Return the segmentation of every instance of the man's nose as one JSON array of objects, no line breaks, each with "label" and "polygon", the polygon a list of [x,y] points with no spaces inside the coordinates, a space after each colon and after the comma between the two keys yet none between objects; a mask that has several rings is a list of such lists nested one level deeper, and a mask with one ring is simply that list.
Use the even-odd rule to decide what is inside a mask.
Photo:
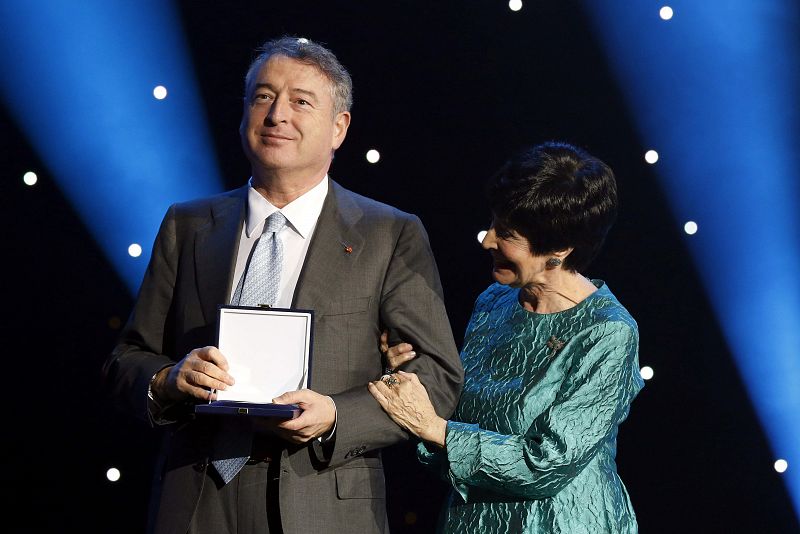
[{"label": "man's nose", "polygon": [[283,101],[281,98],[276,98],[271,105],[266,117],[266,121],[272,125],[276,125],[283,122],[286,122],[289,110],[288,106],[288,102]]}]

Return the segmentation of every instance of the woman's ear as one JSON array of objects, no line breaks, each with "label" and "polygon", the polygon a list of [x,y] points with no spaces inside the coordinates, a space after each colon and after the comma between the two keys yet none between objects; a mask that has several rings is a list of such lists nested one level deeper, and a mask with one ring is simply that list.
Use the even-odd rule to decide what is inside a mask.
[{"label": "woman's ear", "polygon": [[552,253],[551,256],[555,257],[559,259],[563,262],[563,261],[574,249],[574,247],[571,247],[558,251]]},{"label": "woman's ear", "polygon": [[573,247],[569,247],[569,248],[558,251],[553,252],[549,254],[549,257],[546,261],[546,267],[549,269],[553,269],[557,268],[561,266],[564,260],[574,249]]}]

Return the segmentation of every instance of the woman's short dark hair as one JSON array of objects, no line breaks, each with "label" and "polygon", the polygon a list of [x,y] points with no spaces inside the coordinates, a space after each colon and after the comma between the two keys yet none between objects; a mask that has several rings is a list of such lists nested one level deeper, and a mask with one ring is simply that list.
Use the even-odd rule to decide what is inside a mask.
[{"label": "woman's short dark hair", "polygon": [[573,251],[564,259],[563,268],[573,271],[583,270],[590,264],[601,248],[608,231],[616,220],[617,200],[616,182],[613,172],[607,165],[584,150],[563,142],[547,142],[522,151],[503,165],[487,183],[488,202],[497,222],[527,238],[531,245],[531,253],[544,255],[572,247]]}]

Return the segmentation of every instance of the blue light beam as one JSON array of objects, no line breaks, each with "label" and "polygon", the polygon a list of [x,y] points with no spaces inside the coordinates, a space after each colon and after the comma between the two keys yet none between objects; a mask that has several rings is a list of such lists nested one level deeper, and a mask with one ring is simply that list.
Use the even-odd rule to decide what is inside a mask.
[{"label": "blue light beam", "polygon": [[798,192],[798,147],[800,143],[798,100],[799,95],[798,4],[789,0],[678,1],[669,3],[676,15],[668,22],[658,18],[659,3],[612,0],[585,3],[630,106],[644,144],[659,151],[658,174],[670,199],[677,225],[693,219],[699,224],[698,234],[686,238],[732,354],[773,449],[773,455],[787,460],[790,468],[782,475],[800,518],[800,259],[800,196]]},{"label": "blue light beam", "polygon": [[[199,97],[196,91],[181,27],[171,3],[156,0],[129,2],[115,0],[84,2],[28,0],[0,3],[0,19],[5,27],[0,34],[0,64],[3,74],[0,92],[8,109],[90,231],[132,293],[138,289],[160,221],[170,203],[219,192],[222,188]],[[131,243],[141,243],[144,253],[138,258],[131,258],[126,251]],[[165,100],[154,99],[153,88],[163,84],[169,92]]]}]

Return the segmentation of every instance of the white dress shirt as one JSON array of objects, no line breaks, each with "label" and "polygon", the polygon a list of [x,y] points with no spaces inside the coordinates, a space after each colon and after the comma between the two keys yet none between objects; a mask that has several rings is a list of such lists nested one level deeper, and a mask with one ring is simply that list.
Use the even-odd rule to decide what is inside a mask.
[{"label": "white dress shirt", "polygon": [[279,210],[253,188],[251,177],[248,193],[246,219],[242,229],[234,274],[233,283],[227,300],[230,301],[245,270],[254,245],[262,233],[266,219],[276,211],[281,211],[288,221],[286,226],[277,233],[283,244],[284,258],[282,267],[280,288],[275,307],[282,308],[290,308],[301,269],[328,190],[328,175],[316,186]]}]

